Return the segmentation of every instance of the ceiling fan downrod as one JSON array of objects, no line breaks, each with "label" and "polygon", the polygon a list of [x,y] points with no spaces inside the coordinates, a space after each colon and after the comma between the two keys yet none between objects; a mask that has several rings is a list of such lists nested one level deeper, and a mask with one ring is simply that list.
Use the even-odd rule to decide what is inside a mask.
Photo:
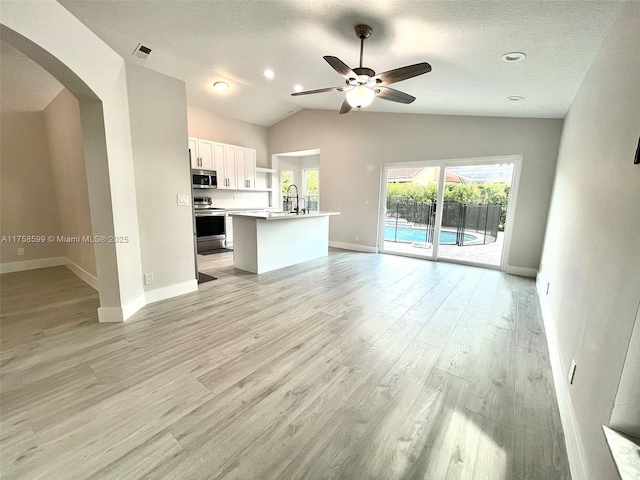
[{"label": "ceiling fan downrod", "polygon": [[363,60],[364,40],[371,36],[373,30],[369,25],[359,24],[354,27],[356,35],[360,40],[360,52],[359,67],[352,70],[359,75],[366,75],[372,78],[376,73],[371,69],[363,67]]}]

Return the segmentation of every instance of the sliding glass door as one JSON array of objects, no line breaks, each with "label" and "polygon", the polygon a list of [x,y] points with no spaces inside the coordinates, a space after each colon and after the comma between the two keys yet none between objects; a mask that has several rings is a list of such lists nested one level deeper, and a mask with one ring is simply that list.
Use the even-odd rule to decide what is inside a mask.
[{"label": "sliding glass door", "polygon": [[397,168],[389,167],[385,169],[385,205],[383,209],[383,229],[382,251],[386,253],[393,253],[419,257],[423,258],[434,259],[434,240],[436,233],[436,204],[441,167],[424,167],[414,166]]},{"label": "sliding glass door", "polygon": [[520,157],[494,157],[489,159],[470,159],[441,162],[424,162],[408,164],[390,164],[383,167],[382,198],[379,245],[382,252],[424,258],[432,260],[442,260],[503,269],[503,254],[507,242],[509,209],[514,206],[510,198],[514,190],[514,177]]},{"label": "sliding glass door", "polygon": [[445,167],[444,197],[442,221],[442,232],[447,234],[440,237],[439,258],[471,264],[476,264],[500,268],[502,261],[504,238],[504,231],[514,168],[513,162],[503,164],[477,164]]}]

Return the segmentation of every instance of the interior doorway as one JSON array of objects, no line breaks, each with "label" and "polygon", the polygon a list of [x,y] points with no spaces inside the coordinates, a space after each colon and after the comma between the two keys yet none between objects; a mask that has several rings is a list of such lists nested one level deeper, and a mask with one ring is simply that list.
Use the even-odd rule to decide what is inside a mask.
[{"label": "interior doorway", "polygon": [[383,167],[381,199],[380,234],[379,243],[381,252],[422,258],[437,261],[447,261],[504,270],[510,237],[511,218],[515,209],[515,194],[517,173],[520,161],[519,156],[450,160],[437,162],[431,161],[406,164],[388,164]]}]

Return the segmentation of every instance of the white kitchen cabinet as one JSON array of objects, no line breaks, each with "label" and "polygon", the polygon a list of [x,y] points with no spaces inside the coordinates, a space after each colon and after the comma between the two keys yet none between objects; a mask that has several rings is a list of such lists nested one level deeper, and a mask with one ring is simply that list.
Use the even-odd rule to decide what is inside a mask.
[{"label": "white kitchen cabinet", "polygon": [[214,142],[202,139],[189,138],[189,147],[191,159],[191,165],[193,169],[214,170],[213,161],[214,156],[213,151]]},{"label": "white kitchen cabinet", "polygon": [[222,189],[227,188],[225,185],[226,184],[225,169],[225,144],[214,142],[214,149],[213,170],[215,170],[217,175],[217,186]]},{"label": "white kitchen cabinet", "polygon": [[200,169],[199,163],[199,159],[197,145],[198,140],[195,138],[189,138],[188,141],[189,155],[191,166],[191,168],[196,169]]},{"label": "white kitchen cabinet", "polygon": [[236,164],[237,188],[239,189],[256,190],[256,153],[255,149],[240,147],[236,147]]},{"label": "white kitchen cabinet", "polygon": [[256,182],[256,149],[246,148],[245,151],[245,177],[247,184],[247,188],[251,189],[255,189],[257,187]]},{"label": "white kitchen cabinet", "polygon": [[247,189],[247,183],[245,175],[245,168],[246,148],[237,146],[236,149],[236,167],[237,189]]},{"label": "white kitchen cabinet", "polygon": [[196,169],[213,170],[217,172],[217,185],[219,189],[270,191],[270,188],[264,188],[258,180],[258,170],[256,164],[256,153],[255,149],[226,144],[217,142],[189,137],[189,144],[190,155],[192,168]]},{"label": "white kitchen cabinet", "polygon": [[[228,145],[224,144],[224,179],[223,183],[225,188],[230,189],[237,189],[237,185],[236,152],[237,154],[236,146],[232,145]],[[218,184],[220,187],[220,180],[218,180]]]}]

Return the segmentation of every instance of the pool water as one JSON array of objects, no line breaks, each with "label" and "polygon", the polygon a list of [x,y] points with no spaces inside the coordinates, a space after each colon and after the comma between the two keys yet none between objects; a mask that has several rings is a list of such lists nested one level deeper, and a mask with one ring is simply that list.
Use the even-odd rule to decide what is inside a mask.
[{"label": "pool water", "polygon": [[[427,230],[423,228],[401,227],[397,227],[397,233],[396,231],[396,227],[387,225],[384,231],[384,240],[395,241],[393,240],[408,242],[426,242]],[[456,244],[456,231],[442,230],[440,232],[440,244]],[[476,236],[469,234],[464,234],[464,242],[471,242],[477,240]]]}]

